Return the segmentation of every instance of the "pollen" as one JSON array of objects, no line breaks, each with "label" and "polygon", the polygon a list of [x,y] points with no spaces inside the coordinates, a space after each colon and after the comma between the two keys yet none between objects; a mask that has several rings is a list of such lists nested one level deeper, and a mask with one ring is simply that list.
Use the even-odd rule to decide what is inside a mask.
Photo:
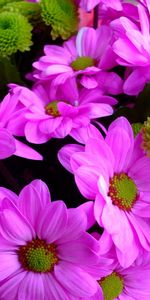
[{"label": "pollen", "polygon": [[21,246],[18,251],[18,259],[21,264],[22,268],[26,270],[31,271],[38,273],[44,273],[53,271],[54,265],[58,263],[58,258],[56,252],[56,246],[53,244],[46,244],[46,242],[42,240],[36,239],[29,242],[24,246]]},{"label": "pollen", "polygon": [[141,146],[149,158],[150,156],[150,117],[148,117],[146,122],[144,122],[144,125],[141,131],[142,135],[142,142]]},{"label": "pollen", "polygon": [[80,56],[82,57],[78,57],[75,61],[72,62],[70,66],[74,69],[73,70],[77,71],[86,69],[87,67],[91,67],[95,65],[95,60],[93,58],[86,56]]},{"label": "pollen", "polygon": [[121,209],[125,211],[130,211],[132,208],[137,199],[138,195],[138,193],[136,185],[133,180],[124,173],[120,173],[122,174],[116,174],[110,179],[108,197],[109,195],[111,199],[113,204],[118,206]]},{"label": "pollen", "polygon": [[113,300],[117,298],[122,292],[124,287],[124,283],[123,279],[120,275],[115,272],[112,272],[111,274],[105,277],[104,277],[98,282],[102,289],[104,297],[104,300]]},{"label": "pollen", "polygon": [[60,113],[58,109],[57,104],[60,102],[56,100],[56,101],[51,102],[47,105],[45,107],[45,113],[54,117],[56,117],[60,116]]}]

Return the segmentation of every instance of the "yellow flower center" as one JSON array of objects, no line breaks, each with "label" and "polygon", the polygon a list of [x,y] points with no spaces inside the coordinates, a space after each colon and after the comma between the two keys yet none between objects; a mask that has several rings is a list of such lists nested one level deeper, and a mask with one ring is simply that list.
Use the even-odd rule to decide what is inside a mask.
[{"label": "yellow flower center", "polygon": [[81,56],[83,57],[78,57],[76,60],[71,63],[71,68],[72,66],[73,70],[77,71],[86,69],[87,67],[91,67],[95,65],[95,60],[93,58],[86,56]]}]

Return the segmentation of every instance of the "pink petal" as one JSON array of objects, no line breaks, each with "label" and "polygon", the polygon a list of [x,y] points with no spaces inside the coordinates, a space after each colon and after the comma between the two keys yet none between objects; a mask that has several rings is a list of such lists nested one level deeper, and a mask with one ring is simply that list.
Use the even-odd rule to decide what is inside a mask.
[{"label": "pink petal", "polygon": [[45,293],[47,297],[43,299],[46,300],[70,300],[70,298],[67,291],[64,288],[63,290],[62,284],[59,283],[55,278],[55,276],[49,273],[45,274],[44,274],[43,278],[43,282],[45,287]]},{"label": "pink petal", "polygon": [[70,133],[70,137],[71,136],[77,141],[80,143],[85,144],[89,138],[96,138],[101,139],[102,137],[101,133],[100,132],[94,125],[90,124],[86,126],[81,126],[78,128],[72,129]]},{"label": "pink petal", "polygon": [[67,222],[67,210],[65,205],[64,202],[60,201],[54,201],[56,202],[51,202],[51,204],[49,206],[45,207],[45,212],[42,211],[40,215],[39,216],[39,221],[37,225],[37,233],[40,239],[46,240],[47,243],[52,243],[61,237],[65,230]]},{"label": "pink petal", "polygon": [[45,296],[44,289],[43,281],[42,277],[40,273],[38,274],[39,273],[28,272],[21,283],[20,283],[18,291],[18,299],[21,300],[45,300]]},{"label": "pink petal", "polygon": [[97,288],[97,284],[95,280],[87,273],[80,268],[76,266],[69,263],[63,262],[64,263],[60,262],[62,263],[57,265],[56,264],[54,272],[57,279],[63,286],[64,288],[72,294],[77,297],[87,297],[91,296],[96,292]]},{"label": "pink petal", "polygon": [[[127,167],[127,165],[129,157],[129,152],[131,145],[132,147],[131,141],[128,135],[124,129],[117,127],[109,131],[108,132],[108,133],[105,140],[111,149],[113,153],[115,158],[115,163],[114,170],[117,174],[118,173],[122,172],[125,167]],[[116,146],[117,144],[117,148]]]},{"label": "pink petal", "polygon": [[7,278],[7,277],[11,275],[15,272],[20,269],[20,263],[19,263],[17,255],[13,252],[9,252],[5,253],[1,252],[0,254],[1,258],[0,276],[0,281],[3,282],[1,281]]},{"label": "pink petal", "polygon": [[82,151],[84,149],[83,146],[78,145],[74,144],[69,144],[71,145],[67,145],[62,148],[61,147],[61,151],[60,149],[58,153],[58,158],[60,162],[68,171],[72,173],[73,172],[70,164],[70,159],[73,153],[80,151]]},{"label": "pink petal", "polygon": [[30,221],[34,228],[35,227],[38,220],[39,215],[41,211],[45,208],[47,204],[50,204],[50,197],[49,193],[48,188],[45,183],[40,180],[34,180],[28,185],[24,188],[22,190],[19,196],[19,199],[18,204],[19,208],[25,217]]},{"label": "pink petal", "polygon": [[34,122],[28,121],[25,127],[25,135],[28,141],[32,143],[39,144],[45,143],[46,142],[50,139],[50,135],[46,134],[44,134],[44,133],[40,131],[39,126],[39,122],[37,121]]},{"label": "pink petal", "polygon": [[3,159],[8,157],[14,154],[16,148],[15,144],[15,140],[11,134],[5,129],[0,129],[0,159]]},{"label": "pink petal", "polygon": [[98,184],[98,178],[97,174],[94,169],[92,171],[92,168],[87,166],[82,166],[78,168],[75,173],[75,181],[81,193],[85,198],[89,199],[94,200],[96,195],[98,192],[98,187],[97,182]]},{"label": "pink petal", "polygon": [[[28,222],[12,203],[9,200],[5,199],[7,200],[3,201],[3,209],[0,216],[1,222],[1,233],[4,238],[9,241],[9,240],[12,241],[13,245],[14,243],[17,245],[23,245],[28,241],[30,241],[34,238],[35,234],[35,233],[33,229]],[[5,208],[5,206],[7,207],[9,208]],[[10,205],[10,209],[9,207]]]},{"label": "pink petal", "polygon": [[77,239],[81,236],[86,229],[87,223],[87,219],[84,214],[83,211],[79,210],[77,209],[79,208],[73,209],[73,208],[68,210],[68,216],[67,225],[65,229],[64,234],[63,232],[59,239],[57,239],[57,245],[61,245],[67,242],[76,240]]},{"label": "pink petal", "polygon": [[139,191],[148,192],[150,191],[149,176],[150,178],[150,162],[149,158],[145,157],[143,157],[136,161],[137,162],[133,165],[132,165],[128,173],[130,177],[134,180]]},{"label": "pink petal", "polygon": [[21,142],[16,139],[15,140],[16,150],[14,154],[14,155],[25,158],[35,160],[43,160],[43,159],[42,155],[41,155],[36,151],[30,147],[25,144]]},{"label": "pink petal", "polygon": [[13,274],[11,278],[10,278],[2,284],[1,283],[0,290],[1,299],[7,299],[16,300],[17,298],[19,286],[22,280],[23,280],[26,273],[27,272],[17,272],[17,274]]}]

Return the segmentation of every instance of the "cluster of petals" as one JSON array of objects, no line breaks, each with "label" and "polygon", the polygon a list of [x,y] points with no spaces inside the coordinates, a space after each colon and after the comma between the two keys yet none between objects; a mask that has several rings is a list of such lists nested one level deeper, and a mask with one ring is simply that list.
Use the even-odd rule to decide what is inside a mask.
[{"label": "cluster of petals", "polygon": [[48,141],[51,137],[59,138],[63,138],[69,134],[76,139],[82,142],[88,137],[99,133],[95,126],[89,122],[95,119],[113,114],[112,106],[118,102],[112,97],[102,95],[99,88],[90,91],[85,89],[79,91],[73,78],[65,82],[62,86],[57,89],[51,89],[49,83],[38,83],[33,87],[33,91],[28,88],[16,85],[11,85],[11,89],[12,97],[16,96],[24,112],[22,120],[19,113],[19,120],[14,116],[8,127],[13,133],[15,135],[25,136],[28,141],[30,142],[39,144]]},{"label": "cluster of petals", "polygon": [[123,1],[119,0],[80,0],[80,5],[82,9],[89,11],[91,10],[96,6],[101,3],[105,4],[105,5],[114,9],[118,11],[120,11],[122,8],[121,2]]},{"label": "cluster of petals", "polygon": [[15,143],[14,139],[7,129],[0,128],[0,159],[3,159],[8,157],[12,155],[15,151],[16,150]]},{"label": "cluster of petals", "polygon": [[[59,159],[63,166],[75,175],[75,181],[82,195],[88,199],[94,200],[94,208],[95,218],[99,225],[105,229],[105,234],[107,238],[107,248],[111,248],[112,244],[115,245],[117,257],[120,263],[123,267],[128,267],[134,262],[142,248],[150,252],[150,233],[149,229],[150,213],[150,159],[145,156],[140,144],[138,136],[134,141],[132,129],[128,121],[123,116],[114,121],[109,128],[105,140],[102,136],[97,138],[91,138],[86,142],[85,146],[71,144],[63,147],[59,152]],[[119,202],[115,203],[109,194],[111,182],[115,176],[119,176],[124,173],[126,178],[133,182],[131,192],[133,189],[133,184],[136,189],[136,195],[128,211],[127,207],[119,206]],[[127,200],[128,202],[128,195],[124,189]]]},{"label": "cluster of petals", "polygon": [[[113,276],[119,279],[122,285],[117,297],[113,298],[108,298],[108,299],[123,300],[149,300],[150,290],[150,256],[148,252],[144,252],[142,255],[142,260],[140,256],[136,260],[134,264],[127,268],[123,268],[119,263],[113,249],[105,256],[101,256],[101,262],[106,261],[101,266],[98,270],[97,275],[97,291],[95,295],[91,297],[87,298],[81,298],[81,300],[103,300],[107,299],[107,294],[109,291],[109,296],[115,291],[117,282],[113,283]],[[103,285],[101,286],[102,281],[108,278],[112,276],[112,281],[108,282],[107,290],[103,292]],[[103,247],[101,237],[100,239],[100,246]],[[107,266],[106,264],[107,261]]]},{"label": "cluster of petals", "polygon": [[[87,217],[84,211],[80,208],[74,209],[67,209],[63,201],[57,201],[51,202],[49,191],[47,186],[41,180],[34,180],[20,192],[19,196],[4,188],[0,188],[0,250],[1,256],[0,279],[0,299],[23,300],[31,299],[34,300],[74,300],[80,297],[89,297],[95,294],[97,290],[96,275],[98,270],[93,267],[99,262],[99,243],[96,239],[86,232],[87,224]],[[20,257],[20,251],[24,251],[28,246],[28,250],[33,251],[30,247],[32,242],[36,250],[37,241],[44,243],[46,247],[53,245],[57,258],[54,262],[54,264],[50,270],[36,271],[37,265],[41,268],[43,262],[39,262],[32,264],[31,257],[28,265],[29,256]]]},{"label": "cluster of petals", "polygon": [[150,32],[149,13],[140,3],[137,7],[138,10],[139,20],[138,24],[125,17],[122,17],[112,22],[111,25],[117,33],[117,39],[113,45],[113,50],[118,56],[117,62],[121,65],[128,67],[128,75],[123,88],[125,93],[131,95],[138,95],[143,89],[146,83],[150,82],[150,72],[149,68],[150,64],[150,55],[149,51],[150,45]]},{"label": "cluster of petals", "polygon": [[[30,147],[20,141],[14,137],[14,135],[18,135],[18,136],[22,135],[20,133],[22,129],[22,125],[25,121],[24,116],[25,109],[18,100],[18,94],[17,92],[14,96],[10,93],[9,92],[0,104],[0,159],[8,157],[14,154],[25,158],[36,160],[41,160],[42,156]],[[18,132],[14,132],[14,127],[18,126]]]},{"label": "cluster of petals", "polygon": [[69,78],[74,77],[85,87],[89,89],[94,88],[98,86],[98,80],[94,77],[102,70],[109,70],[116,64],[115,60],[116,56],[112,50],[113,31],[109,26],[104,25],[96,29],[88,27],[84,27],[79,30],[78,34],[67,41],[62,46],[50,45],[46,45],[44,48],[44,55],[37,62],[33,63],[34,68],[36,69],[32,75],[37,79],[44,80],[48,79],[51,80],[53,85],[56,86],[65,82]]}]

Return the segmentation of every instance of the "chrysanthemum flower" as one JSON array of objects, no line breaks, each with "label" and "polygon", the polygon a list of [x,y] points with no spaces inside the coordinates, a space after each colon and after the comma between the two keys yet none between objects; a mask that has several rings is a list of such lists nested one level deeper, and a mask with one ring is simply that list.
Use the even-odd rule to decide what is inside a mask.
[{"label": "chrysanthemum flower", "polygon": [[[8,146],[8,150],[9,152],[10,150],[10,155],[13,154],[17,156],[20,156],[29,159],[38,160],[42,160],[42,156],[37,152],[25,144],[16,139],[13,135],[23,136],[23,124],[25,123],[25,119],[24,116],[25,110],[24,106],[19,103],[18,98],[18,92],[14,95],[8,93],[1,103],[0,104],[0,126],[1,134],[3,135],[4,139],[4,140],[0,142],[3,143],[3,147],[7,143]],[[4,153],[1,147],[0,151],[1,153],[6,154]],[[9,142],[9,146],[8,144],[8,140]]]},{"label": "chrysanthemum flower", "polygon": [[50,202],[50,195],[47,186],[39,180],[35,180],[23,189],[18,197],[13,193],[6,189],[0,188],[1,202],[0,225],[0,250],[1,256],[0,279],[0,300],[26,300],[30,299],[35,300],[74,300],[80,297],[88,297],[93,295],[97,289],[97,285],[94,279],[94,266],[99,260],[98,254],[99,248],[99,243],[90,234],[86,233],[86,216],[80,212],[80,215],[77,209],[67,209],[63,201]]},{"label": "chrysanthemum flower", "polygon": [[95,217],[100,226],[102,226],[110,236],[116,248],[116,251],[120,264],[125,267],[130,266],[136,258],[142,248],[150,251],[150,232],[149,228],[150,212],[150,159],[142,154],[140,149],[138,143],[134,143],[132,128],[126,119],[122,117],[112,123],[109,129],[105,139],[89,139],[84,147],[73,145],[66,146],[59,151],[59,158],[62,164],[70,171],[74,174],[76,183],[80,191],[86,198],[95,200],[94,207],[95,213]]},{"label": "chrysanthemum flower", "polygon": [[2,159],[6,158],[10,156],[14,153],[16,149],[15,145],[15,141],[11,134],[10,135],[9,131],[3,128],[0,128],[0,159]]},{"label": "chrysanthemum flower", "polygon": [[150,50],[149,52],[150,46],[150,28],[149,17],[142,5],[139,5],[138,7],[140,26],[140,28],[134,23],[127,18],[123,17],[119,18],[119,22],[120,23],[116,22],[112,23],[113,28],[117,30],[119,24],[119,37],[113,46],[113,49],[118,56],[117,62],[121,65],[125,66],[130,67],[131,73],[126,80],[124,84],[124,92],[130,95],[137,95],[144,88],[145,84],[150,81]]},{"label": "chrysanthemum flower", "polygon": [[32,65],[38,70],[34,76],[39,79],[52,79],[55,85],[65,82],[66,79],[72,77],[76,77],[80,75],[80,81],[82,85],[82,80],[84,80],[84,86],[88,88],[95,88],[98,84],[94,76],[102,69],[108,69],[114,67],[114,56],[113,52],[111,48],[112,34],[112,29],[104,25],[97,29],[96,30],[92,28],[84,27],[78,32],[77,36],[72,38],[66,42],[62,46],[45,45],[44,50],[45,56],[42,57],[36,62]]},{"label": "chrysanthemum flower", "polygon": [[[18,86],[12,86],[12,88],[14,95],[19,93],[18,100],[27,110],[24,115],[26,119],[25,123],[20,120],[19,123],[28,141],[34,143],[44,143],[53,137],[58,138],[63,138],[69,134],[79,140],[80,140],[80,131],[86,140],[86,136],[94,134],[99,134],[99,131],[89,122],[96,118],[110,115],[113,111],[111,105],[115,104],[116,100],[111,97],[100,95],[99,90],[89,92],[86,90],[79,92],[73,80],[65,83],[60,90],[55,93],[55,90],[50,88],[49,84],[45,86],[38,84],[32,91],[24,87]],[[16,124],[15,117],[12,124]],[[10,122],[9,125],[11,127]]]},{"label": "chrysanthemum flower", "polygon": [[107,265],[107,268],[99,268],[99,277],[97,280],[97,291],[95,295],[91,297],[87,298],[81,298],[81,300],[137,300],[141,299],[142,300],[149,300],[150,292],[150,262],[147,253],[142,254],[142,260],[138,258],[135,264],[127,268],[122,268],[118,262],[115,256],[113,258],[113,253],[110,252],[106,257],[110,257],[114,259],[113,265]]}]

